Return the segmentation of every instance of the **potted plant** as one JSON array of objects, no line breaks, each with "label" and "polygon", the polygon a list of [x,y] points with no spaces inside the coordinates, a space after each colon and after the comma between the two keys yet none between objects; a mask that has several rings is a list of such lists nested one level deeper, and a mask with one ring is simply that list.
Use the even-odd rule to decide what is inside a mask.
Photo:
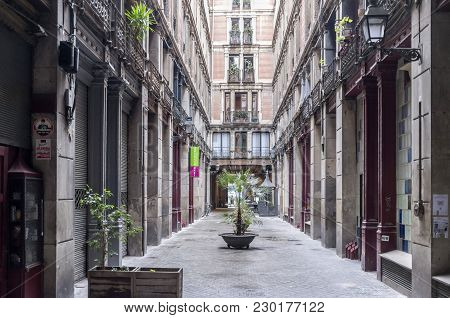
[{"label": "potted plant", "polygon": [[254,223],[261,223],[256,217],[253,211],[249,207],[246,200],[252,197],[258,197],[264,194],[265,189],[258,187],[260,180],[251,174],[249,170],[242,171],[238,173],[231,173],[226,170],[219,175],[218,182],[219,186],[228,189],[229,185],[234,188],[237,194],[237,205],[233,212],[226,214],[225,217],[226,222],[232,224],[234,229],[233,233],[222,233],[220,235],[224,240],[229,248],[249,248],[250,244],[258,234],[256,234],[247,231],[250,225]]},{"label": "potted plant", "polygon": [[350,17],[346,16],[340,20],[336,21],[335,29],[336,37],[336,42],[341,43],[351,36],[352,31],[351,27],[347,26],[353,22],[353,21]]},{"label": "potted plant", "polygon": [[229,69],[229,79],[233,81],[239,81],[239,76],[240,70],[236,63],[231,63]]},{"label": "potted plant", "polygon": [[147,7],[147,5],[143,2],[137,2],[132,5],[130,9],[125,11],[125,16],[127,17],[129,24],[135,35],[137,40],[142,41],[144,37],[146,32],[149,31],[153,32],[155,30],[151,27],[157,23],[153,15],[154,10]]},{"label": "potted plant", "polygon": [[246,111],[240,110],[238,110],[234,112],[234,119],[237,120],[237,119],[246,120],[248,119],[248,112]]},{"label": "potted plant", "polygon": [[128,238],[139,233],[142,229],[134,225],[130,215],[126,210],[106,202],[112,197],[112,192],[105,188],[102,194],[95,193],[88,185],[81,204],[89,209],[92,221],[96,222],[97,230],[88,241],[88,245],[99,253],[96,266],[88,271],[88,296],[94,298],[104,297],[108,298],[125,297],[139,298],[144,297],[181,297],[182,291],[182,269],[170,269],[108,266],[108,256],[117,254],[111,248],[112,239],[121,239],[125,244]]}]

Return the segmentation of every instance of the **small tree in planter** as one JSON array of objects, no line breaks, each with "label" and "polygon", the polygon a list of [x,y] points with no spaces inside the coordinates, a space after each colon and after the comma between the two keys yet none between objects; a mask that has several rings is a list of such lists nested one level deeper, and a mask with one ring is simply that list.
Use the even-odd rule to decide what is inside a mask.
[{"label": "small tree in planter", "polygon": [[234,187],[238,195],[237,206],[235,210],[231,214],[227,214],[225,218],[227,222],[233,224],[234,229],[234,233],[224,233],[220,235],[225,241],[229,247],[242,248],[244,247],[249,248],[250,243],[252,242],[256,235],[256,234],[247,232],[249,226],[254,223],[262,223],[256,220],[256,216],[246,203],[246,199],[253,197],[259,197],[265,195],[266,189],[258,187],[260,180],[251,174],[249,170],[245,170],[238,173],[231,173],[227,171],[222,172],[219,176],[218,181],[219,186],[223,188],[227,188],[231,185]]},{"label": "small tree in planter", "polygon": [[[98,266],[88,271],[88,287],[89,297],[131,297],[136,298],[147,297],[181,297],[182,293],[182,268],[167,269],[157,268],[108,267],[108,256],[116,254],[111,249],[111,240],[119,238],[125,243],[128,237],[132,237],[142,231],[142,229],[134,225],[129,213],[123,209],[105,202],[112,197],[111,191],[105,189],[102,194],[95,193],[90,187],[86,187],[86,193],[81,202],[81,204],[89,209],[92,218],[96,223],[97,227],[97,231],[88,241],[88,246],[100,251],[100,256],[98,260]],[[122,231],[117,226],[120,221],[123,226]]]},{"label": "small tree in planter", "polygon": [[141,2],[137,2],[132,5],[130,9],[125,12],[125,16],[127,17],[129,24],[135,34],[137,40],[142,41],[144,37],[146,32],[149,31],[153,32],[155,30],[151,27],[158,24],[153,15],[154,10],[147,7],[145,3]]}]

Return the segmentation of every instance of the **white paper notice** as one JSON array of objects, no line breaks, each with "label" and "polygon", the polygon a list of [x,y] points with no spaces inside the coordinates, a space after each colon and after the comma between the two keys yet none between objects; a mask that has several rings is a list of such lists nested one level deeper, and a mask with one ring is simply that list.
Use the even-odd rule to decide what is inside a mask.
[{"label": "white paper notice", "polygon": [[437,194],[433,195],[433,215],[438,216],[448,216],[448,194]]},{"label": "white paper notice", "polygon": [[448,238],[448,217],[433,217],[433,238]]}]

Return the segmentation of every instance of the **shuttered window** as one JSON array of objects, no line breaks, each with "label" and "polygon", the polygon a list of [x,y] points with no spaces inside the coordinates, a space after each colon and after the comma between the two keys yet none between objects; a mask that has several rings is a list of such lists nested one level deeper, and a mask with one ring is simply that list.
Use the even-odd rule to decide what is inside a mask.
[{"label": "shuttered window", "polygon": [[74,227],[74,278],[76,282],[82,279],[86,276],[87,262],[87,212],[86,208],[82,207],[80,203],[86,185],[88,181],[88,87],[80,82],[77,82],[76,108],[75,121],[75,153],[74,168],[75,196]]}]

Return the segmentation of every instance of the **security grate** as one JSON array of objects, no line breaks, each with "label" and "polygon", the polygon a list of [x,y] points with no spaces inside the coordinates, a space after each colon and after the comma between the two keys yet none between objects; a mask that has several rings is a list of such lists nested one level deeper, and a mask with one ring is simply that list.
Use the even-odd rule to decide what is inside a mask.
[{"label": "security grate", "polygon": [[443,283],[434,279],[433,278],[432,285],[432,297],[435,298],[450,298],[450,286]]},{"label": "security grate", "polygon": [[411,270],[404,267],[386,258],[382,258],[381,261],[382,279],[387,278],[393,283],[401,287],[409,292],[413,291],[412,290],[412,275]]}]

